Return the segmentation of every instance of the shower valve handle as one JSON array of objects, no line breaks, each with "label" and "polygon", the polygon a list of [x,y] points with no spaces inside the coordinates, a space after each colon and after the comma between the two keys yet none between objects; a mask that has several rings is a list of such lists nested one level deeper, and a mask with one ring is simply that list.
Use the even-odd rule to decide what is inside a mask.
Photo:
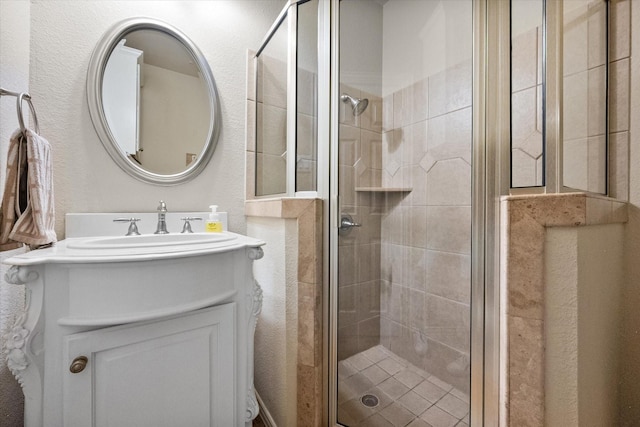
[{"label": "shower valve handle", "polygon": [[341,217],[340,225],[339,230],[340,234],[345,234],[349,232],[353,227],[361,227],[360,223],[355,222],[351,216],[347,214],[342,214]]}]

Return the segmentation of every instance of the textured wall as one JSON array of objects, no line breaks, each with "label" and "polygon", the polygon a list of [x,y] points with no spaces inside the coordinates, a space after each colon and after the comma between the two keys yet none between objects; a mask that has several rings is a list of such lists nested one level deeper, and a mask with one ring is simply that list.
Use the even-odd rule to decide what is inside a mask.
[{"label": "textured wall", "polygon": [[[64,214],[70,212],[153,211],[160,199],[166,200],[169,210],[201,210],[213,202],[229,213],[229,227],[231,231],[245,232],[245,222],[243,213],[244,185],[244,131],[245,105],[244,101],[246,49],[257,47],[282,6],[280,1],[237,1],[185,1],[148,2],[144,1],[35,1],[31,6],[32,29],[30,90],[34,97],[43,135],[53,144],[57,223],[56,230],[62,238]],[[142,183],[130,177],[115,165],[99,141],[90,119],[86,99],[86,71],[93,48],[108,28],[118,21],[135,16],[144,16],[163,20],[180,29],[197,44],[209,62],[218,86],[222,116],[222,128],[216,151],[204,172],[191,182],[176,187],[163,187]]]},{"label": "textured wall", "polygon": [[254,276],[263,289],[263,305],[256,330],[255,345],[255,386],[270,415],[277,426],[294,425],[296,417],[296,397],[297,329],[297,299],[296,278],[297,260],[287,254],[297,253],[295,221],[276,218],[264,218],[250,217],[247,224],[247,235],[269,242],[265,248],[265,257],[254,264]]},{"label": "textured wall", "polygon": [[[1,1],[0,6],[0,86],[6,89],[14,91],[27,91],[29,87],[29,57],[30,3],[26,1]],[[13,376],[7,368],[4,356],[0,356],[0,426],[18,426],[23,424],[23,397],[19,386]],[[16,314],[20,312],[24,304],[24,292],[23,287],[6,284],[4,280],[5,266],[0,264],[0,347],[3,341],[2,337],[13,324]],[[4,184],[6,168],[6,152],[10,135],[18,127],[15,98],[11,97],[1,97],[0,102],[0,189],[4,189]],[[11,254],[7,253],[0,253],[0,260]]]},{"label": "textured wall", "polygon": [[545,239],[545,393],[545,421],[547,425],[576,426],[580,425],[601,426],[619,425],[617,379],[620,315],[620,293],[623,280],[623,256],[624,224],[609,224],[596,226],[567,228],[548,228]]}]

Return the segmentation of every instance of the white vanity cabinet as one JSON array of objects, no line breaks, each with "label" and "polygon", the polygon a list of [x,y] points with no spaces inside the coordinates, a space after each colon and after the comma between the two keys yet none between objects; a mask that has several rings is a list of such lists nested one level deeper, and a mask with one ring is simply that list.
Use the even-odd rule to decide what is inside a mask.
[{"label": "white vanity cabinet", "polygon": [[106,249],[95,249],[95,245],[74,239],[59,242],[55,247],[31,252],[8,259],[7,282],[27,286],[27,311],[20,316],[4,344],[8,366],[21,384],[25,397],[25,427],[75,427],[250,426],[258,411],[253,384],[253,336],[262,301],[262,291],[252,275],[252,262],[262,257],[262,241],[225,232],[224,237],[213,243],[205,243],[135,247],[110,246]]},{"label": "white vanity cabinet", "polygon": [[235,354],[234,350],[235,320],[235,303],[229,303],[165,320],[106,328],[69,335],[63,338],[63,364],[68,367],[63,376],[63,418],[65,427],[108,426],[155,426],[159,427],[188,426],[234,426],[234,395],[228,391],[234,389]]}]

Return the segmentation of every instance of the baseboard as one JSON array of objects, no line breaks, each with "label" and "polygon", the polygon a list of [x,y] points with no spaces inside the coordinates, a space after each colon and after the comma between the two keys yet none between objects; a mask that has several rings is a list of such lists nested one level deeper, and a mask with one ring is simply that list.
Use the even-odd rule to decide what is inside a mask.
[{"label": "baseboard", "polygon": [[264,423],[266,427],[277,427],[275,422],[269,412],[259,394],[256,391],[256,397],[258,402],[259,408],[259,415]]}]

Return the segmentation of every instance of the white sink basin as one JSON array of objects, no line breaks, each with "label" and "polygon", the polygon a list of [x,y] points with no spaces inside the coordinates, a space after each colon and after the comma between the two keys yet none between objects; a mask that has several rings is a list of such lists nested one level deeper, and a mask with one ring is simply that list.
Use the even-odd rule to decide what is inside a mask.
[{"label": "white sink basin", "polygon": [[107,237],[103,236],[92,238],[83,238],[76,241],[68,240],[67,247],[71,249],[123,249],[148,248],[168,246],[191,245],[200,245],[216,243],[234,240],[237,237],[231,233],[200,233],[178,234],[155,234],[132,236]]}]

